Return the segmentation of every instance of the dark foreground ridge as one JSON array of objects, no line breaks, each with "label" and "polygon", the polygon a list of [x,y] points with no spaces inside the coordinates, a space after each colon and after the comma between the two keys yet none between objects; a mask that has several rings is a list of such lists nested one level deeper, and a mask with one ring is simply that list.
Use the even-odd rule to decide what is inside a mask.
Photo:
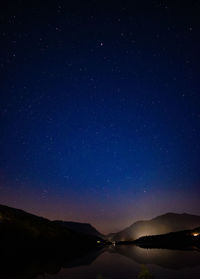
[{"label": "dark foreground ridge", "polygon": [[[21,210],[2,205],[0,205],[0,232],[1,240],[9,238],[10,241],[7,245],[12,242],[12,245],[17,245],[22,242],[29,242],[34,243],[34,247],[38,245],[38,244],[44,246],[50,242],[51,240],[52,246],[55,242],[55,247],[62,243],[62,246],[67,245],[67,247],[71,246],[76,247],[92,246],[96,246],[104,240],[102,238],[96,235],[85,232],[81,232],[78,228],[78,223],[76,223],[77,228],[73,230],[70,226],[64,226],[63,222],[59,222],[51,221],[45,218],[34,215]],[[79,227],[83,227],[83,224],[80,224]],[[96,234],[98,233],[96,230]]]},{"label": "dark foreground ridge", "polygon": [[[145,236],[138,239],[131,243],[133,243],[144,248],[165,248],[170,249],[191,250],[196,250],[200,251],[200,227],[199,227],[192,230],[187,230],[178,232],[174,232],[166,234],[157,235],[149,236]],[[132,242],[126,242],[126,244],[130,243]],[[121,244],[123,243],[122,241]]]},{"label": "dark foreground ridge", "polygon": [[[12,271],[15,278],[34,278],[38,274],[42,274],[49,271],[51,273],[58,270],[62,267],[70,265],[83,264],[91,261],[99,253],[105,241],[98,236],[79,232],[77,228],[76,232],[58,223],[26,212],[21,210],[2,205],[0,205],[0,229],[1,249],[0,258],[1,264],[0,277],[5,278],[12,278]],[[28,276],[24,276],[25,266],[30,274]],[[35,268],[31,271],[31,266]]]}]

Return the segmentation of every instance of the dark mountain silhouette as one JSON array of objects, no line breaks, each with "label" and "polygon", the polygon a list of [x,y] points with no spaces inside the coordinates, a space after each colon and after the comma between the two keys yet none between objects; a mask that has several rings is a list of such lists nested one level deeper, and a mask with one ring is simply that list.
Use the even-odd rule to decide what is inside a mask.
[{"label": "dark mountain silhouette", "polygon": [[[80,232],[74,231],[54,222],[42,217],[37,216],[26,212],[22,210],[12,208],[4,205],[0,205],[0,238],[2,243],[8,245],[13,251],[13,247],[21,249],[24,248],[26,251],[28,248],[33,250],[42,249],[54,249],[58,250],[67,248],[68,250],[73,247],[74,251],[76,246],[78,249],[88,249],[91,247],[97,246],[97,241],[102,241],[98,236],[84,234]],[[5,249],[8,251],[10,249]]]},{"label": "dark mountain silhouette", "polygon": [[192,229],[196,227],[200,226],[200,216],[187,214],[186,213],[182,214],[169,213],[162,215],[147,221],[139,221],[133,224],[129,227],[117,233],[111,234],[107,236],[108,240],[113,241],[129,241],[134,240],[142,236],[149,235],[165,234],[166,233],[179,231],[184,230]]},{"label": "dark mountain silhouette", "polygon": [[104,237],[104,235],[97,231],[91,224],[87,223],[83,223],[67,221],[54,221],[55,223],[60,225],[71,230],[82,233],[89,235],[97,236],[98,237],[103,239]]},{"label": "dark mountain silhouette", "polygon": [[187,230],[176,232],[166,233],[168,234],[153,235],[141,237],[133,242],[135,244],[141,247],[148,248],[165,248],[170,249],[191,250],[198,250],[199,252],[200,246],[200,227],[199,227],[192,230]]},{"label": "dark mountain silhouette", "polygon": [[1,249],[0,258],[1,266],[0,277],[5,278],[35,278],[37,275],[46,273],[55,274],[63,267],[68,267],[85,264],[88,264],[96,258],[101,251],[103,240],[99,237],[75,231],[53,221],[26,212],[22,210],[17,209],[2,205],[0,205],[0,229]]}]

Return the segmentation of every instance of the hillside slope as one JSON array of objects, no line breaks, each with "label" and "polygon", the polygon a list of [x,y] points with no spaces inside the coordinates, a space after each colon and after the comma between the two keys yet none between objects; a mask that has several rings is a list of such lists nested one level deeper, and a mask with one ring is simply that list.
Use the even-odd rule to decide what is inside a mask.
[{"label": "hillside slope", "polygon": [[142,236],[149,235],[166,234],[166,233],[192,229],[196,227],[200,226],[200,216],[187,214],[186,213],[182,214],[171,213],[167,213],[167,214],[162,215],[147,221],[139,221],[133,224],[129,227],[117,233],[109,235],[108,239],[112,241],[129,241],[134,240]]}]

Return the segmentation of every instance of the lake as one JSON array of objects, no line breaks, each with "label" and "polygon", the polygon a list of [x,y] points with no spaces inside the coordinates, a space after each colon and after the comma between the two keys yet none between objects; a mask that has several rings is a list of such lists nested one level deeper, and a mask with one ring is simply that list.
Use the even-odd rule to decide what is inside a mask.
[{"label": "lake", "polygon": [[111,246],[95,252],[88,254],[81,258],[77,259],[72,262],[64,264],[64,268],[58,270],[53,266],[49,266],[48,274],[36,276],[37,279],[49,278],[54,279],[110,279],[129,279],[138,278],[142,279],[153,278],[171,279],[200,278],[200,252],[196,251],[183,251],[160,249],[145,249],[130,245],[129,246],[123,245]]}]

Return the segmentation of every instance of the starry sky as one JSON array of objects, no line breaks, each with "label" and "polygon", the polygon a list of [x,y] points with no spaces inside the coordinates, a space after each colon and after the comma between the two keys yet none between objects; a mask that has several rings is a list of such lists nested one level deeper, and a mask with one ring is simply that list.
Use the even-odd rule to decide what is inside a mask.
[{"label": "starry sky", "polygon": [[15,207],[53,219],[71,220],[91,223],[102,232],[106,233],[119,230],[139,219],[151,218],[167,212],[184,212],[200,214],[200,132],[199,51],[200,47],[199,26],[200,1],[186,1],[166,0],[144,1],[100,1],[96,0],[76,1],[33,1],[17,0],[1,3],[0,18],[0,203]]}]

